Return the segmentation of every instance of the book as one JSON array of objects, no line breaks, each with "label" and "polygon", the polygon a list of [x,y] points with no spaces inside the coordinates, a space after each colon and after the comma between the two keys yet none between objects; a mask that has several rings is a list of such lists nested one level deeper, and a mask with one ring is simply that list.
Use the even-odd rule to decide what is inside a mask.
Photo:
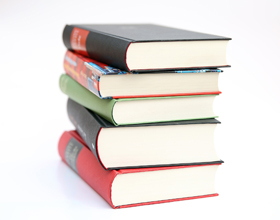
[{"label": "book", "polygon": [[59,154],[63,161],[71,167],[79,176],[114,208],[122,208],[160,203],[209,197],[218,196],[215,190],[215,174],[220,164],[170,167],[132,169],[108,170],[104,170],[98,161],[75,131],[65,131],[59,140],[58,147]]},{"label": "book", "polygon": [[100,162],[105,169],[115,169],[170,166],[208,164],[222,163],[215,151],[214,142],[214,132],[217,125],[220,122],[214,119],[156,123],[136,125],[115,126],[101,117],[70,99],[68,99],[67,106],[68,117],[89,148]]},{"label": "book", "polygon": [[225,67],[229,66],[226,60],[226,47],[230,38],[214,35],[179,29],[157,25],[149,24],[85,24],[78,25],[66,25],[63,32],[63,41],[67,49],[76,52],[125,71],[146,71],[167,70],[195,68]]},{"label": "book", "polygon": [[67,51],[64,58],[64,68],[66,73],[72,78],[100,98],[126,98],[149,97],[172,96],[216,94],[221,93],[218,88],[218,78],[222,70],[218,69],[202,69],[182,70],[178,70],[159,72],[140,73],[136,72],[126,72],[91,59],[70,51]]},{"label": "book", "polygon": [[60,76],[60,90],[67,95],[73,100],[98,114],[116,126],[120,125],[154,123],[168,121],[175,121],[188,120],[212,118],[218,117],[214,114],[213,107],[213,103],[216,95],[179,96],[162,97],[142,98],[120,99],[101,99],[85,88],[66,74]]}]

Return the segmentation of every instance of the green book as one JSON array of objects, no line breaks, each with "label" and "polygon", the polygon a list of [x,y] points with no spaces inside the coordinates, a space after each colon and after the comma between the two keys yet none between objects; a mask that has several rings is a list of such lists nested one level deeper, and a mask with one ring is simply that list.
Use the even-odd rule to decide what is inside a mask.
[{"label": "green book", "polygon": [[116,126],[121,125],[136,124],[153,123],[173,121],[191,120],[200,119],[217,118],[213,111],[213,104],[214,100],[217,95],[178,96],[177,96],[142,98],[112,99],[101,99],[74,80],[66,74],[62,74],[59,83],[61,91],[67,95],[71,99],[85,107],[93,111]]}]

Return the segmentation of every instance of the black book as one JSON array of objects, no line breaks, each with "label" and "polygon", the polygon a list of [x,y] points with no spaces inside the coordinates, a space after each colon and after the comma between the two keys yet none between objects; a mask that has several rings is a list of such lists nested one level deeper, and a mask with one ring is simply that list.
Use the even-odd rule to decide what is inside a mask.
[{"label": "black book", "polygon": [[144,167],[162,167],[167,166],[190,165],[214,164],[223,162],[217,156],[214,146],[214,133],[216,125],[220,122],[215,119],[195,120],[170,122],[155,123],[136,125],[115,126],[88,109],[68,98],[67,109],[69,118],[75,127],[81,137],[105,169],[143,168]]},{"label": "black book", "polygon": [[228,66],[226,59],[226,50],[227,44],[230,38],[214,35],[185,30],[150,24],[136,24],[124,25],[120,24],[104,25],[66,25],[63,34],[63,40],[65,45],[68,49],[115,67],[127,71],[134,71],[138,72],[162,70],[167,70],[197,68],[209,68],[224,67]]}]

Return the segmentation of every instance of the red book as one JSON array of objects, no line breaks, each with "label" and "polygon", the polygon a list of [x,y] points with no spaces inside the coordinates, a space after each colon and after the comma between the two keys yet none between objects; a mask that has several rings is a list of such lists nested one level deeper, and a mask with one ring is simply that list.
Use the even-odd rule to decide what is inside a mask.
[{"label": "red book", "polygon": [[111,170],[105,170],[100,164],[96,158],[83,141],[76,131],[65,131],[62,135],[59,141],[58,148],[59,153],[63,161],[67,164],[86,182],[114,208],[121,208],[152,204],[185,200],[216,196],[218,195],[215,191],[214,182],[215,184],[215,174],[219,164],[188,166],[165,167],[155,168],[129,169]]},{"label": "red book", "polygon": [[152,97],[175,96],[198,95],[219,94],[221,93],[218,88],[218,77],[222,70],[216,69],[203,69],[181,70],[142,73],[132,72],[126,72],[108,65],[67,50],[64,59],[64,68],[66,73],[80,84],[100,98],[121,98]]}]

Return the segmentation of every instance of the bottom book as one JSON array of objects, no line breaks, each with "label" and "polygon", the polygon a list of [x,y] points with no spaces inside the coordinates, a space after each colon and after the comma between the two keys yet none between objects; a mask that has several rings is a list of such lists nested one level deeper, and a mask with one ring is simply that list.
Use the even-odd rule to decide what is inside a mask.
[{"label": "bottom book", "polygon": [[114,170],[106,170],[101,166],[99,162],[83,141],[76,131],[65,131],[62,135],[59,141],[58,148],[59,153],[63,161],[67,164],[86,182],[114,208],[121,208],[152,204],[185,200],[208,197],[219,196],[215,191],[215,176],[217,169],[220,164],[216,164],[188,166],[159,167],[155,168],[126,169]]}]

